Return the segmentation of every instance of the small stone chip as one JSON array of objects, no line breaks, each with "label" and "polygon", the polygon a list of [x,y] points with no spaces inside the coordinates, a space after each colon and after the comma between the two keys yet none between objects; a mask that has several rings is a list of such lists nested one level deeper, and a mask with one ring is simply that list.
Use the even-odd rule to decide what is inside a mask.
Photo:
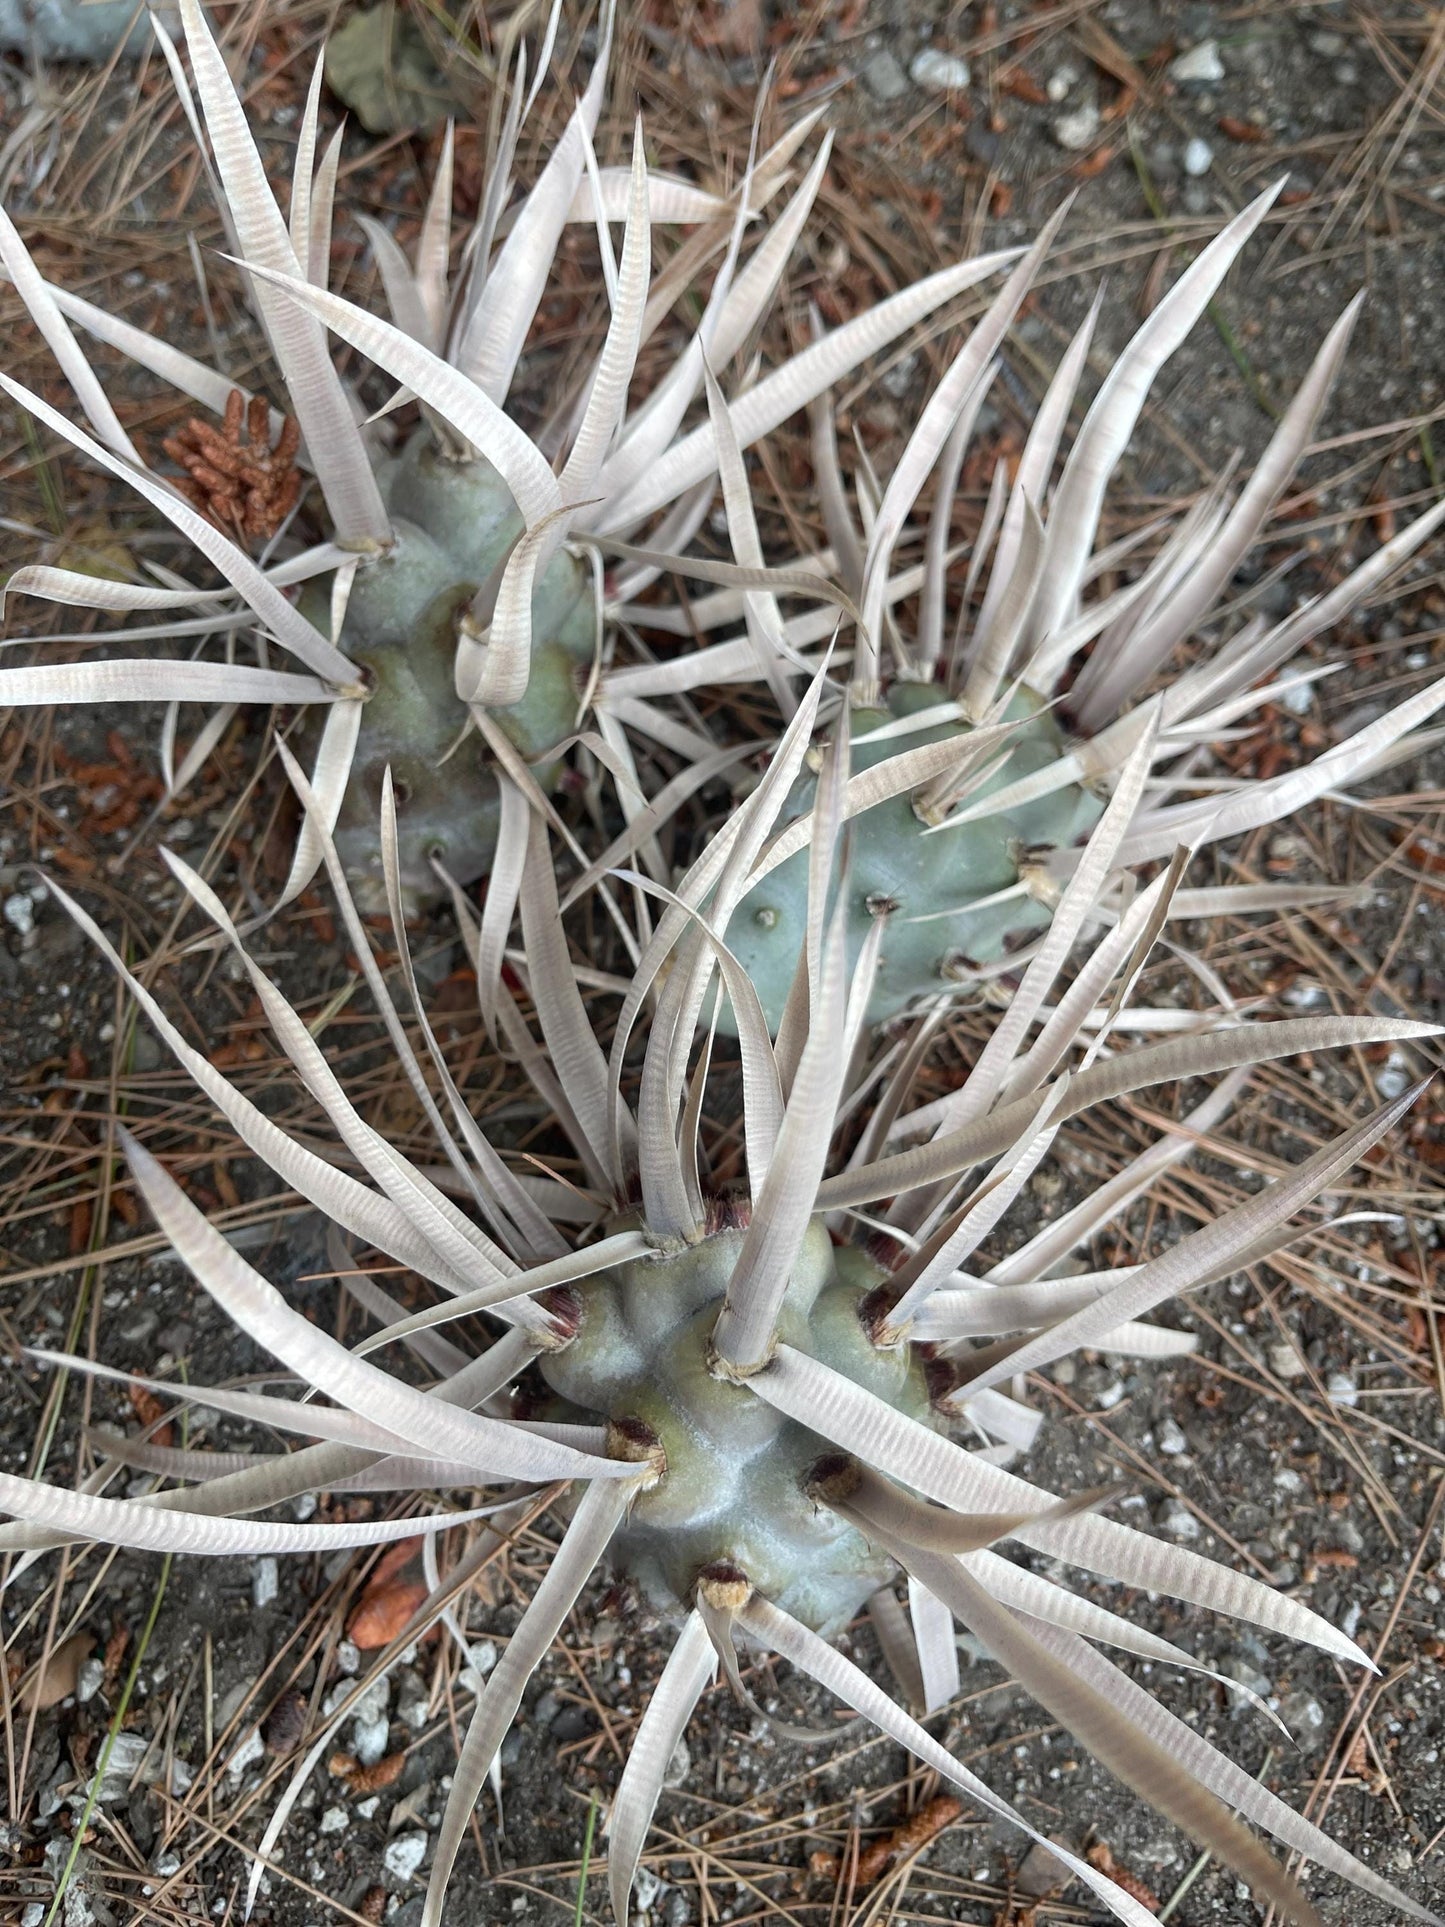
[{"label": "small stone chip", "polygon": [[420,1868],[427,1851],[428,1836],[421,1832],[413,1832],[400,1835],[388,1843],[383,1855],[383,1865],[386,1871],[398,1880],[408,1880],[415,1876]]}]

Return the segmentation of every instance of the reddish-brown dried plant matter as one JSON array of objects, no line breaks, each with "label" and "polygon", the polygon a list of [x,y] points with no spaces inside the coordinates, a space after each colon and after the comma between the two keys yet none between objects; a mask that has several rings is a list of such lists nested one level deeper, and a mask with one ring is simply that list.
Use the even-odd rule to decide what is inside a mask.
[{"label": "reddish-brown dried plant matter", "polygon": [[296,419],[286,417],[273,448],[270,438],[270,412],[264,397],[253,396],[248,404],[241,390],[230,391],[221,427],[192,417],[179,432],[163,441],[164,450],[186,473],[177,485],[194,506],[219,526],[255,544],[275,535],[299,500],[302,478],[294,460],[301,439]]}]

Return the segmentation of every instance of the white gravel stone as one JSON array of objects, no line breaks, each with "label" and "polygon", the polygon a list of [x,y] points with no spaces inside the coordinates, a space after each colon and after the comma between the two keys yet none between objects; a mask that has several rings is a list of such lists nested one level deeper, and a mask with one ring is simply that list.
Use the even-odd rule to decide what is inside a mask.
[{"label": "white gravel stone", "polygon": [[1399,1051],[1391,1051],[1384,1065],[1375,1075],[1376,1088],[1381,1097],[1390,1100],[1402,1096],[1409,1087],[1412,1080],[1406,1059]]},{"label": "white gravel stone", "polygon": [[1118,1380],[1110,1380],[1095,1396],[1094,1403],[1098,1409],[1106,1411],[1112,1410],[1121,1403],[1125,1395],[1124,1384]]},{"label": "white gravel stone", "polygon": [[1303,1375],[1306,1367],[1295,1347],[1286,1341],[1278,1341],[1268,1348],[1267,1361],[1271,1370],[1276,1376],[1286,1379],[1292,1379]]},{"label": "white gravel stone", "polygon": [[1172,1418],[1166,1417],[1157,1428],[1157,1439],[1159,1450],[1164,1454],[1170,1456],[1179,1456],[1187,1450],[1188,1440],[1181,1427]]},{"label": "white gravel stone", "polygon": [[252,1583],[253,1603],[256,1610],[263,1610],[275,1601],[279,1590],[279,1566],[276,1557],[265,1556],[254,1560],[252,1570]]},{"label": "white gravel stone", "polygon": [[1201,1529],[1199,1521],[1191,1511],[1177,1500],[1169,1500],[1161,1509],[1157,1522],[1163,1530],[1179,1540],[1193,1540],[1199,1537]]},{"label": "white gravel stone", "polygon": [[1225,71],[1217,41],[1210,37],[1185,51],[1170,63],[1168,71],[1171,79],[1180,85],[1197,84],[1202,85],[1217,84],[1225,79]]},{"label": "white gravel stone", "polygon": [[97,1798],[102,1802],[114,1802],[128,1797],[135,1774],[150,1750],[151,1743],[147,1735],[122,1731],[116,1734],[106,1759],[103,1775],[91,1777],[87,1790],[98,1788]]},{"label": "white gravel stone", "polygon": [[84,1704],[93,1698],[98,1691],[103,1681],[105,1673],[104,1660],[97,1656],[92,1656],[83,1662],[78,1672],[75,1697],[78,1703]]},{"label": "white gravel stone", "polygon": [[1207,174],[1212,167],[1214,157],[1212,148],[1208,142],[1197,136],[1189,140],[1184,150],[1182,159],[1185,172],[1191,177],[1198,178]]},{"label": "white gravel stone", "polygon": [[326,1809],[319,1823],[319,1832],[324,1836],[344,1831],[348,1824],[348,1816],[345,1808],[337,1804]]},{"label": "white gravel stone", "polygon": [[411,1879],[418,1872],[427,1851],[428,1839],[424,1832],[412,1832],[403,1834],[389,1842],[383,1853],[383,1865],[386,1871],[399,1880]]},{"label": "white gravel stone", "polygon": [[886,103],[900,98],[908,89],[908,80],[893,53],[885,48],[873,54],[864,65],[862,72],[863,84],[876,100]]},{"label": "white gravel stone", "polygon": [[1052,132],[1059,145],[1069,151],[1081,151],[1093,145],[1101,124],[1100,111],[1096,103],[1089,102],[1070,112],[1056,118],[1052,124]]},{"label": "white gravel stone", "polygon": [[960,56],[947,54],[940,49],[929,47],[920,51],[910,65],[909,74],[914,83],[928,91],[940,93],[965,89],[970,85],[971,71],[968,61]]},{"label": "white gravel stone", "polygon": [[228,1760],[226,1770],[230,1776],[237,1778],[252,1764],[261,1760],[264,1756],[265,1748],[258,1728],[253,1727],[241,1741]]},{"label": "white gravel stone", "polygon": [[353,1749],[360,1764],[367,1767],[375,1765],[387,1752],[390,1724],[388,1716],[384,1713],[378,1717],[364,1721],[358,1720],[353,1725]]},{"label": "white gravel stone", "polygon": [[497,1648],[491,1640],[485,1640],[473,1644],[469,1649],[469,1663],[460,1673],[458,1683],[463,1689],[477,1695],[481,1692],[483,1683],[497,1663]]},{"label": "white gravel stone", "polygon": [[1337,1371],[1329,1374],[1326,1380],[1326,1392],[1330,1402],[1348,1408],[1356,1406],[1358,1402],[1358,1388],[1355,1380],[1349,1374]]},{"label": "white gravel stone", "polygon": [[34,903],[27,893],[17,893],[6,899],[3,906],[3,913],[6,921],[23,937],[29,935],[34,927]]}]

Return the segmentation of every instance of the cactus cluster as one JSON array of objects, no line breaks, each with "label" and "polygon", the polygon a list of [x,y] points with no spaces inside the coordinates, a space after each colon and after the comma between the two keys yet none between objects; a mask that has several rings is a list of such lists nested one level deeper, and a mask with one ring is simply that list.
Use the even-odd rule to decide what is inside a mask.
[{"label": "cactus cluster", "polygon": [[[463,1526],[489,1547],[527,1510],[514,1487],[571,1486],[557,1555],[479,1695],[438,1835],[422,1922],[441,1927],[448,1879],[529,1678],[596,1569],[677,1635],[610,1808],[609,1885],[620,1922],[677,1737],[719,1667],[744,1701],[750,1650],[788,1658],[997,1817],[1036,1830],[918,1723],[957,1693],[959,1623],[1112,1769],[1301,1927],[1319,1917],[1243,1819],[1414,1919],[1437,1919],[1260,1786],[1097,1650],[1108,1645],[1165,1667],[1197,1660],[1002,1549],[1015,1541],[1101,1578],[1223,1612],[1356,1664],[1366,1655],[1299,1600],[1106,1517],[1107,1494],[1048,1495],[1006,1468],[1038,1432],[1025,1378],[1085,1347],[1164,1358],[1191,1346],[1153,1314],[1296,1236],[1298,1216],[1403,1117],[1417,1086],[1144,1264],[1079,1271],[1080,1253],[1224,1118],[1259,1061],[1435,1034],[1386,1016],[1259,1022],[1202,1015],[1195,1033],[1126,1049],[1117,1020],[1167,917],[1199,911],[1173,852],[1259,826],[1402,755],[1445,693],[1433,683],[1303,769],[1261,782],[1200,780],[1197,751],[1316,664],[1293,659],[1417,551],[1445,515],[1431,509],[1326,594],[1274,624],[1220,603],[1312,438],[1359,304],[1341,317],[1238,497],[1223,483],[1122,551],[1099,546],[1105,490],[1153,381],[1271,209],[1266,193],[1198,254],[1130,343],[1059,460],[1092,340],[1092,315],[1062,359],[1015,475],[1000,466],[969,554],[954,553],[955,486],[990,382],[1058,223],[1029,250],[959,263],[765,370],[731,367],[767,312],[824,177],[828,141],[793,185],[804,120],[717,196],[647,168],[595,165],[612,7],[578,108],[530,192],[507,209],[526,88],[520,58],[491,181],[453,270],[450,142],[411,260],[380,224],[366,228],[393,318],[383,321],[327,287],[337,145],[318,155],[319,64],[286,211],[276,203],[200,0],[180,0],[189,67],[158,25],[177,84],[195,88],[236,253],[286,387],[294,427],[197,361],[47,284],[2,214],[0,258],[67,377],[89,429],[0,374],[0,386],[170,519],[228,586],[113,582],[34,565],[7,589],[145,620],[183,652],[0,670],[0,702],[124,700],[299,706],[305,766],[279,744],[302,824],[283,904],[324,868],[357,965],[451,1178],[413,1161],[372,1124],[206,879],[168,851],[173,877],[245,980],[336,1142],[293,1135],[195,1046],[82,905],[51,886],[228,1128],[333,1230],[337,1276],[380,1330],[350,1348],[300,1312],[219,1233],[143,1145],[124,1139],[135,1183],[177,1259],[305,1396],[189,1385],[182,1396],[310,1440],[237,1466],[118,1439],[80,1490],[0,1474],[0,1552],[94,1541],[171,1553],[322,1552]],[[830,388],[945,301],[999,274],[1003,284],[964,338],[891,471],[849,499],[833,439]],[[474,968],[485,1035],[556,1126],[524,1159],[486,1136],[429,1025],[410,960],[408,917],[447,893]],[[542,422],[523,429],[507,401],[565,223],[598,224],[607,319],[601,349]],[[1025,1238],[1010,1215],[1032,1179],[1121,1096],[1203,1078],[1210,1088],[1113,1179]],[[248,440],[229,454],[204,422],[171,443],[185,476],[146,465],[89,366],[72,321],[164,376]],[[762,551],[745,450],[806,405],[828,548],[775,565]],[[992,976],[1009,992],[967,1077],[918,1102],[935,1022],[961,990]],[[574,744],[615,786],[563,857],[549,792]],[[643,344],[704,267],[713,272],[696,327],[639,404],[629,394]],[[301,1495],[340,1490],[412,1493],[405,1516],[357,1523],[260,1516]],[[829,1643],[863,1609],[872,1614],[909,1712]],[[777,729],[745,742],[691,690],[763,686]],[[391,407],[369,416],[331,363],[329,330],[396,384]],[[426,1305],[405,1315],[353,1256],[374,1251],[423,1282]],[[387,911],[415,1028],[399,1014],[364,920]],[[1099,1868],[1056,1850],[1114,1916],[1143,1927],[1150,1916]],[[1310,897],[1272,884],[1206,893],[1217,907],[1273,908]],[[575,955],[565,916],[583,900],[612,951]],[[685,609],[641,597],[674,570],[710,586]],[[692,553],[719,491],[734,560]],[[475,1356],[435,1329],[475,1313],[498,1328]],[[383,1667],[449,1612],[445,1575]],[[688,246],[653,270],[662,225],[689,227]],[[706,834],[660,837],[673,805]],[[415,1355],[393,1371],[372,1355],[397,1344]],[[641,627],[680,646],[632,650]]]},{"label": "cactus cluster", "polygon": [[[175,878],[236,953],[285,1052],[363,1174],[360,1180],[275,1125],[191,1045],[77,902],[54,894],[110,959],[146,1016],[245,1142],[349,1235],[433,1282],[437,1302],[408,1316],[338,1248],[336,1269],[383,1328],[353,1351],[296,1311],[206,1220],[149,1152],[125,1138],[133,1178],[175,1253],[246,1334],[329,1404],[192,1384],[183,1396],[311,1436],[315,1443],[206,1477],[204,1455],[112,1441],[100,1475],[83,1492],[0,1474],[0,1550],[35,1552],[77,1539],[193,1553],[319,1551],[473,1523],[484,1547],[519,1510],[438,1510],[352,1525],[254,1517],[302,1492],[576,1482],[582,1491],[548,1572],[480,1695],[439,1830],[423,1921],[440,1927],[451,1870],[530,1674],[597,1567],[678,1634],[612,1803],[608,1878],[620,1922],[676,1737],[719,1665],[750,1707],[741,1661],[753,1646],[789,1658],[998,1816],[1034,1829],[828,1642],[866,1603],[918,1713],[957,1693],[956,1618],[1105,1763],[1304,1927],[1319,1916],[1230,1808],[1415,1919],[1435,1919],[1254,1782],[1099,1653],[1095,1641],[1172,1665],[1197,1666],[1191,1655],[995,1550],[1012,1538],[1103,1576],[1222,1610],[1355,1662],[1364,1655],[1300,1601],[1099,1515],[1100,1492],[1059,1501],[1002,1468],[1000,1451],[952,1436],[1026,1441],[1038,1420],[1001,1387],[1085,1344],[1157,1355],[1190,1343],[1146,1319],[1160,1304],[1288,1237],[1291,1218],[1385,1134],[1418,1092],[1410,1091],[1324,1147],[1304,1165],[1142,1266],[1060,1278],[1059,1262],[1127,1206],[1136,1189],[1116,1183],[982,1273],[973,1266],[1066,1124],[1113,1097],[1163,1081],[1226,1074],[1183,1128],[1140,1154],[1141,1169],[1176,1161],[1229,1104],[1252,1063],[1299,1049],[1423,1038],[1428,1027],[1379,1017],[1236,1025],[1053,1076],[1051,1066],[1016,1048],[962,1087],[973,1116],[908,1151],[847,1155],[846,1119],[862,1089],[896,1117],[914,1073],[884,1042],[854,1063],[846,1039],[864,1040],[876,947],[848,968],[846,876],[838,856],[850,741],[841,726],[820,775],[810,885],[825,903],[843,889],[799,972],[803,1017],[787,1072],[725,951],[696,915],[716,883],[704,854],[641,952],[606,1053],[576,992],[545,832],[532,828],[519,908],[537,1039],[504,983],[494,1015],[568,1135],[587,1186],[521,1180],[442,1075],[459,1136],[427,1094],[433,1127],[479,1208],[467,1215],[360,1117],[304,1022],[252,957],[210,886],[172,855]],[[743,1034],[746,1179],[727,1189],[712,1183],[691,1012],[723,966]],[[809,743],[817,685],[725,840],[756,847],[775,827]],[[446,1344],[447,1375],[426,1389],[371,1362],[380,1346],[401,1342],[434,1359],[438,1328],[477,1311],[501,1321],[501,1335],[475,1359]],[[344,887],[339,905],[418,1096],[428,1090]],[[1149,1915],[1087,1860],[1065,1859],[1116,1917],[1142,1927]],[[118,1499],[105,1488],[125,1466],[182,1482]],[[622,1085],[630,1037],[641,1022],[643,1059],[635,1111]],[[451,1596],[445,1576],[384,1666]],[[884,1242],[857,1235],[888,1199]],[[330,875],[342,879],[333,844],[312,814]],[[893,1590],[907,1578],[912,1631]],[[1116,949],[1100,990],[1128,963]],[[578,1238],[579,1195],[594,1214]]]}]

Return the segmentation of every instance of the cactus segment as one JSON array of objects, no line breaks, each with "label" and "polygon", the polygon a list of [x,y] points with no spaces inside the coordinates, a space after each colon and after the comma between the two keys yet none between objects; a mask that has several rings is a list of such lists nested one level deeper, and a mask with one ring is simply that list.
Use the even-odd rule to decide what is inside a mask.
[{"label": "cactus segment", "polygon": [[[848,935],[850,972],[875,917],[890,918],[867,1016],[874,1023],[888,1020],[918,998],[967,976],[973,967],[995,963],[1050,921],[1051,906],[1029,894],[1021,880],[1020,859],[1030,848],[1069,846],[1087,833],[1102,812],[1102,802],[1082,785],[1069,786],[938,836],[927,835],[913,796],[905,794],[875,805],[854,819],[851,864],[845,884],[850,900]],[[780,864],[743,897],[727,928],[727,941],[753,981],[771,1030],[777,1031],[807,929],[808,852],[803,849]],[[940,703],[941,693],[933,684],[898,682],[888,691],[883,708],[854,711],[852,768],[860,772],[907,748],[970,734],[969,724],[955,720],[903,737],[859,742],[876,729]],[[1004,715],[1018,723],[1008,759],[971,794],[972,802],[1047,766],[1065,753],[1060,728],[1039,697],[1021,688]],[[787,820],[812,808],[817,777],[801,777],[789,800]],[[735,1033],[731,1009],[723,1012],[719,1028]]]},{"label": "cactus segment", "polygon": [[[403,898],[410,912],[439,895],[433,856],[464,886],[488,870],[497,840],[499,802],[492,761],[457,693],[455,664],[460,623],[477,591],[495,577],[524,526],[509,489],[485,457],[458,463],[440,454],[423,428],[379,477],[396,536],[391,549],[364,564],[355,577],[339,641],[344,652],[370,672],[373,691],[364,708],[351,777],[335,832],[336,845],[365,910],[385,908],[378,827],[383,775],[390,765],[399,805],[398,849]],[[574,728],[580,691],[595,648],[596,614],[587,572],[573,555],[560,550],[538,581],[533,598],[533,653],[528,689],[519,703],[490,711],[546,789],[554,784],[561,764],[546,757]],[[324,629],[325,585],[303,605]]]},{"label": "cactus segment", "polygon": [[[609,1551],[613,1571],[659,1613],[677,1616],[691,1599],[700,1569],[719,1563],[737,1568],[809,1627],[827,1636],[843,1628],[872,1593],[892,1576],[891,1563],[854,1528],[806,1495],[809,1468],[832,1447],[818,1434],[782,1416],[742,1385],[715,1374],[710,1361],[711,1336],[744,1237],[736,1223],[724,1223],[698,1243],[621,1265],[572,1287],[581,1310],[577,1333],[563,1349],[543,1355],[539,1368],[550,1386],[578,1409],[571,1417],[641,1420],[662,1443],[667,1469],[658,1483],[638,1497]],[[921,1361],[907,1345],[882,1350],[873,1344],[859,1315],[864,1300],[885,1274],[861,1249],[834,1247],[820,1221],[813,1220],[793,1268],[779,1328],[779,1338],[829,1365],[912,1418],[932,1423]]]}]

